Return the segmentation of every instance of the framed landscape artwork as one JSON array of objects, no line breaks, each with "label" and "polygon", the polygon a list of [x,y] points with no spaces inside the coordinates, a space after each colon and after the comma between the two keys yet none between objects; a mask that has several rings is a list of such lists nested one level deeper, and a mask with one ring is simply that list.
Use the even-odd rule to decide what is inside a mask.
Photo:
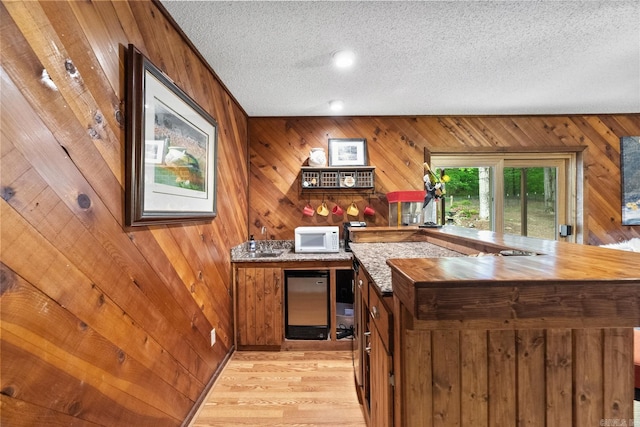
[{"label": "framed landscape artwork", "polygon": [[328,140],[329,166],[367,166],[366,139],[360,138],[355,138],[343,139],[333,138]]},{"label": "framed landscape artwork", "polygon": [[214,218],[216,214],[216,172],[217,122],[132,45],[129,45],[127,56],[126,107],[126,174],[125,223],[130,226],[173,223]]},{"label": "framed landscape artwork", "polygon": [[621,137],[621,169],[622,191],[622,225],[640,225],[640,137],[634,136]]}]

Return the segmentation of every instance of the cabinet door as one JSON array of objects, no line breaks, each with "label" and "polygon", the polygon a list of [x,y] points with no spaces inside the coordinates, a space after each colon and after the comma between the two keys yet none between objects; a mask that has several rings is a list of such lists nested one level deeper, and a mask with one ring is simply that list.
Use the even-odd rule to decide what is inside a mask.
[{"label": "cabinet door", "polygon": [[365,349],[368,345],[368,339],[365,335],[368,331],[368,318],[369,314],[368,307],[368,284],[366,276],[363,271],[363,267],[360,265],[358,273],[355,278],[354,295],[355,304],[354,319],[355,336],[354,337],[354,365],[356,384],[360,389],[359,399],[362,399],[365,379],[364,374],[365,368],[364,363]]},{"label": "cabinet door", "polygon": [[371,408],[370,413],[371,427],[387,427],[393,425],[393,389],[390,376],[392,373],[392,357],[387,352],[380,336],[376,328],[372,326],[372,331],[370,337],[370,373],[371,379],[370,390]]},{"label": "cabinet door", "polygon": [[237,305],[237,336],[238,345],[263,345],[268,346],[281,345],[283,341],[283,325],[284,321],[283,314],[282,274],[281,268],[238,268],[236,273]]}]

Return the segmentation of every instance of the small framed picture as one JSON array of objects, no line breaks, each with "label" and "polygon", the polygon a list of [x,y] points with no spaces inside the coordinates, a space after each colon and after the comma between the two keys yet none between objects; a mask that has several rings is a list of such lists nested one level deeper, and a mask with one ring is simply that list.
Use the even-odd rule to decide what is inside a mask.
[{"label": "small framed picture", "polygon": [[367,166],[366,139],[362,138],[335,138],[328,140],[329,154],[329,166]]},{"label": "small framed picture", "polygon": [[164,160],[165,140],[145,140],[145,162],[148,163],[158,164],[162,164]]}]

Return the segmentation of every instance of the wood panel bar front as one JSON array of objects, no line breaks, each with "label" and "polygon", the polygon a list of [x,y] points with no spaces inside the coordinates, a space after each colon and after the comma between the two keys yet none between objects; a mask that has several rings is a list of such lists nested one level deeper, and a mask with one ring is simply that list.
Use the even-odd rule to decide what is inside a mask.
[{"label": "wood panel bar front", "polygon": [[638,305],[640,297],[640,282],[627,278],[616,280],[550,282],[531,280],[527,283],[496,279],[490,282],[466,283],[437,279],[429,283],[410,275],[431,270],[437,278],[437,264],[448,260],[388,260],[391,269],[396,313],[394,366],[398,380],[395,426],[567,426],[633,425],[633,326],[640,324]]},{"label": "wood panel bar front", "polygon": [[[622,425],[633,425],[633,406],[631,328],[587,328],[589,329],[444,330],[423,330],[405,329],[402,333],[402,347],[398,347],[394,357],[396,374],[399,378],[396,393],[396,426],[515,426],[599,426],[608,421]],[[398,328],[402,329],[404,325],[398,321]]]}]

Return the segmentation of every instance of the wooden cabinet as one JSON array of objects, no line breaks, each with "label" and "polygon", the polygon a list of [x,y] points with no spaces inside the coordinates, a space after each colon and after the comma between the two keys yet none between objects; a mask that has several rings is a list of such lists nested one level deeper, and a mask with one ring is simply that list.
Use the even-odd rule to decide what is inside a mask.
[{"label": "wooden cabinet", "polygon": [[283,280],[281,268],[237,268],[235,273],[236,277],[237,321],[237,345],[242,346],[275,346],[280,347],[283,341],[284,318],[283,313]]},{"label": "wooden cabinet", "polygon": [[[356,331],[361,335],[355,339],[362,343],[363,348],[360,355],[361,368],[356,367],[356,381],[366,414],[369,427],[385,427],[393,425],[394,384],[392,347],[393,343],[393,328],[392,324],[393,318],[389,304],[390,296],[386,300],[379,295],[374,283],[369,279],[365,269],[361,266],[357,278],[357,296],[359,296],[362,309],[361,314],[357,319]],[[361,373],[362,377],[358,382],[358,373]]]},{"label": "wooden cabinet", "polygon": [[385,347],[380,334],[376,328],[372,329],[370,339],[370,427],[387,427],[393,425],[393,367],[392,356]]},{"label": "wooden cabinet", "polygon": [[368,399],[368,376],[366,376],[367,383],[365,384],[365,365],[364,361],[365,355],[365,348],[369,347],[368,338],[368,326],[367,322],[368,318],[368,282],[363,270],[358,263],[354,263],[356,270],[354,293],[354,335],[353,356],[355,380],[359,399],[362,404],[365,396],[365,390],[367,390],[366,398]]},{"label": "wooden cabinet", "polygon": [[[337,281],[349,280],[348,286],[341,286],[341,290],[346,287],[351,292],[353,275],[351,259],[343,261],[310,261],[256,262],[234,263],[234,298],[235,344],[237,349],[244,350],[340,350],[347,351],[352,348],[351,337],[339,338],[337,332],[340,327],[342,332],[346,327],[341,324],[347,319],[343,314],[339,323],[337,319]],[[329,296],[330,329],[331,333],[327,340],[307,340],[285,339],[285,295],[286,291],[285,272],[293,270],[319,270],[328,272],[330,285]]]},{"label": "wooden cabinet", "polygon": [[374,288],[375,284],[370,284],[369,295],[369,304],[370,350],[369,354],[370,370],[370,427],[384,427],[393,425],[393,382],[392,329],[392,315],[386,304]]},{"label": "wooden cabinet", "polygon": [[392,326],[392,319],[393,317],[389,308],[392,301],[392,297],[382,298],[374,288],[374,284],[370,283],[369,298],[369,314],[373,322],[383,344],[386,350],[391,353],[393,343],[392,336],[393,331]]}]

